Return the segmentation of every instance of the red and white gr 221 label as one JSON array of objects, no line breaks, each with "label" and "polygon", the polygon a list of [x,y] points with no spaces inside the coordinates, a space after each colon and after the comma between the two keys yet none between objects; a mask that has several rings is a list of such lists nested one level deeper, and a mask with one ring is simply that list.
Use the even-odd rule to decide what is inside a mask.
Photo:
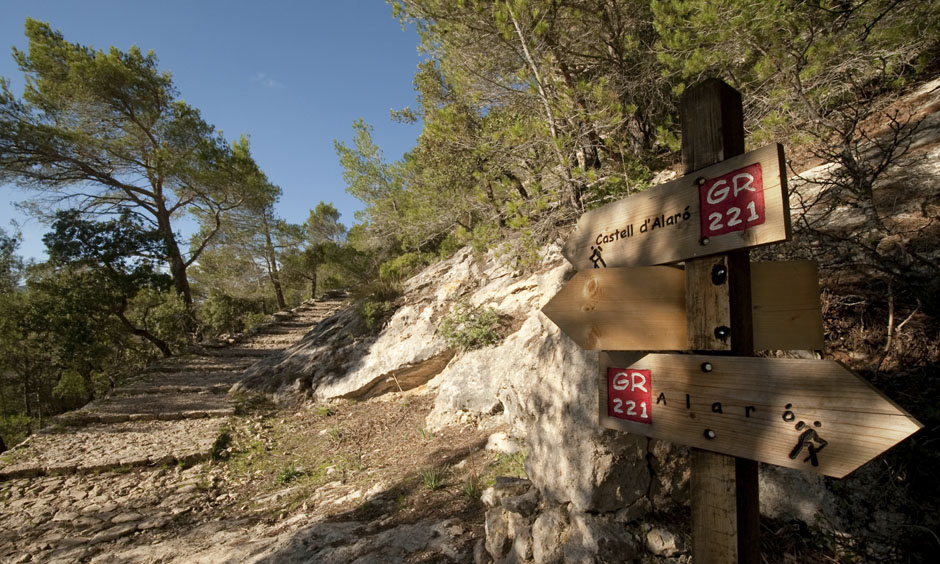
[{"label": "red and white gr 221 label", "polygon": [[608,368],[607,375],[608,397],[607,411],[609,416],[621,419],[648,424],[652,423],[651,384],[651,371],[616,368]]},{"label": "red and white gr 221 label", "polygon": [[706,181],[699,189],[700,203],[701,237],[711,237],[748,229],[765,222],[765,210],[761,166],[759,162]]}]

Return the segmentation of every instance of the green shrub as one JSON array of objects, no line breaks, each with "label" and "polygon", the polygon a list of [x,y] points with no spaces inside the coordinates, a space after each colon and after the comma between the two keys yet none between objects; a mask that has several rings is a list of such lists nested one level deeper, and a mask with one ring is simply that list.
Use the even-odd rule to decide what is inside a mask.
[{"label": "green shrub", "polygon": [[84,377],[76,371],[72,370],[68,370],[63,372],[52,392],[53,396],[60,402],[63,408],[67,410],[74,409],[83,405],[90,399],[90,395],[88,386]]},{"label": "green shrub", "polygon": [[380,300],[369,298],[363,301],[359,309],[360,318],[367,329],[371,330],[379,326],[384,319],[386,315],[391,309],[392,303],[389,301]]},{"label": "green shrub", "polygon": [[12,448],[26,438],[32,431],[34,424],[34,419],[24,414],[19,413],[0,416],[0,436],[7,447]]},{"label": "green shrub", "polygon": [[217,437],[211,449],[211,456],[212,460],[220,460],[226,457],[228,453],[228,449],[232,443],[232,436],[228,428],[223,428]]},{"label": "green shrub", "polygon": [[248,330],[263,323],[270,322],[271,316],[265,313],[257,312],[255,313],[251,313],[244,317],[242,327],[243,330]]},{"label": "green shrub", "polygon": [[379,278],[400,283],[430,263],[434,259],[434,255],[429,253],[412,252],[408,252],[382,264],[379,269]]},{"label": "green shrub", "polygon": [[481,253],[485,252],[496,245],[503,240],[504,236],[498,225],[486,223],[482,223],[473,228],[469,243],[474,250]]},{"label": "green shrub", "polygon": [[499,313],[492,307],[475,307],[464,301],[460,301],[454,307],[449,314],[442,318],[437,332],[453,347],[463,350],[469,350],[495,344],[502,340],[502,335],[500,331],[501,319]]},{"label": "green shrub", "polygon": [[224,333],[236,333],[250,326],[255,320],[251,317],[259,315],[263,319],[267,318],[261,311],[260,304],[255,300],[233,297],[221,292],[210,292],[209,298],[203,303],[200,309],[201,327],[204,334],[208,336],[214,336]]},{"label": "green shrub", "polygon": [[482,480],[478,475],[472,474],[465,479],[462,489],[462,494],[473,502],[479,499],[482,491]]},{"label": "green shrub", "polygon": [[139,294],[134,300],[137,306],[141,310],[140,317],[146,320],[147,327],[154,335],[168,343],[174,349],[184,347],[192,341],[193,335],[192,331],[195,325],[192,315],[181,296],[172,291],[162,292],[146,291]]}]

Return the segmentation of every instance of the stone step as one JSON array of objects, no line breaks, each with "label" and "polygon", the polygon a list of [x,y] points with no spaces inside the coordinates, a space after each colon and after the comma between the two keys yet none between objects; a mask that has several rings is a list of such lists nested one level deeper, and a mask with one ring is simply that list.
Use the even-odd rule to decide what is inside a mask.
[{"label": "stone step", "polygon": [[[244,370],[240,368],[231,370],[184,370],[173,372],[160,372],[144,373],[139,377],[127,383],[125,387],[150,386],[191,386],[200,387],[213,386],[217,384],[232,384],[239,381]],[[115,392],[120,391],[119,387]]]},{"label": "stone step", "polygon": [[295,335],[274,335],[247,341],[240,343],[241,347],[249,349],[276,351],[287,347],[295,343],[302,338],[302,332]]},{"label": "stone step", "polygon": [[263,349],[247,348],[240,346],[236,347],[230,347],[215,349],[207,349],[201,352],[205,357],[214,358],[236,359],[249,358],[255,359],[266,356],[271,352]]},{"label": "stone step", "polygon": [[218,393],[156,393],[139,396],[116,396],[95,401],[78,410],[59,415],[57,420],[66,425],[84,425],[92,423],[112,423],[129,421],[197,419],[211,417],[219,417],[234,414],[234,410],[226,395]]},{"label": "stone step", "polygon": [[164,373],[187,372],[210,371],[239,371],[243,370],[255,362],[255,358],[231,358],[207,357],[192,357],[182,358],[175,360],[164,361],[159,364],[147,368],[146,373]]},{"label": "stone step", "polygon": [[189,385],[155,384],[128,386],[117,389],[112,393],[112,397],[123,397],[153,394],[169,394],[173,393],[190,394],[206,393],[221,394],[225,394],[238,379],[236,377],[232,383],[223,383],[208,385]]},{"label": "stone step", "polygon": [[124,469],[118,472],[87,475],[51,476],[0,481],[0,498],[8,501],[0,506],[0,562],[49,562],[68,563],[106,560],[112,562],[165,561],[157,557],[115,557],[108,542],[119,538],[172,530],[178,518],[183,518],[204,494],[199,485],[201,466],[197,464],[187,469],[156,466]]},{"label": "stone step", "polygon": [[306,333],[306,327],[299,328],[295,327],[285,327],[282,323],[268,327],[261,328],[253,334],[250,338],[254,338],[275,335],[292,335],[296,334],[301,336]]},{"label": "stone step", "polygon": [[292,321],[287,321],[277,324],[281,327],[294,330],[309,328],[316,324],[303,321],[290,320]]},{"label": "stone step", "polygon": [[80,429],[64,428],[43,431],[32,436],[22,444],[0,456],[0,480],[32,476],[99,472],[122,467],[146,466],[155,464],[192,463],[209,458],[214,444],[225,424],[225,418],[218,417],[193,420],[165,421],[136,421],[113,424],[94,424]]}]

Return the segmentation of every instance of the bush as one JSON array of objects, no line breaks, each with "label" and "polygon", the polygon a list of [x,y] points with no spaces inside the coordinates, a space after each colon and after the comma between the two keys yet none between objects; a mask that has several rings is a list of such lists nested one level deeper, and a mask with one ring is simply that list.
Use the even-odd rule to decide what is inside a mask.
[{"label": "bush", "polygon": [[0,435],[7,448],[12,448],[18,444],[23,440],[31,433],[34,426],[34,420],[24,414],[9,414],[11,415],[0,416]]},{"label": "bush", "polygon": [[399,284],[422,268],[428,265],[434,259],[434,255],[429,253],[412,252],[408,252],[382,264],[379,269],[379,277]]},{"label": "bush", "polygon": [[502,340],[502,335],[500,331],[501,319],[499,313],[492,307],[475,307],[464,301],[460,301],[454,307],[450,313],[442,319],[437,331],[452,347],[464,350],[469,350],[495,344]]},{"label": "bush", "polygon": [[224,333],[237,333],[248,327],[250,323],[257,321],[251,317],[260,313],[261,308],[259,303],[255,300],[233,297],[221,292],[210,292],[209,297],[200,309],[201,324],[203,333],[207,336],[214,336]]},{"label": "bush", "polygon": [[89,390],[84,377],[74,370],[68,370],[63,372],[52,392],[53,396],[59,401],[64,409],[72,409],[83,406],[90,398]]},{"label": "bush", "polygon": [[369,298],[361,303],[359,310],[360,318],[365,326],[370,331],[379,326],[384,319],[386,315],[391,309],[392,305],[390,301],[378,300]]},{"label": "bush", "polygon": [[438,490],[444,486],[445,480],[450,468],[446,466],[434,467],[424,469],[419,472],[419,474],[426,488],[432,491]]},{"label": "bush", "polygon": [[146,291],[135,297],[134,302],[138,309],[143,310],[139,315],[141,319],[146,320],[147,329],[153,334],[167,343],[174,349],[182,348],[191,343],[193,336],[192,330],[195,324],[191,314],[183,299],[173,291],[164,292]]},{"label": "bush", "polygon": [[271,316],[267,314],[259,312],[251,313],[243,318],[242,330],[248,330],[256,326],[271,320]]}]

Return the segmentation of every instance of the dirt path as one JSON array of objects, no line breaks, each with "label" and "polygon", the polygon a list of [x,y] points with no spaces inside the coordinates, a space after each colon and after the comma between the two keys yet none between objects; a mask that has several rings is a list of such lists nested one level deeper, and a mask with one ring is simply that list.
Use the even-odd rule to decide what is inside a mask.
[{"label": "dirt path", "polygon": [[227,392],[246,368],[265,355],[282,350],[301,338],[315,323],[340,307],[341,300],[309,301],[292,312],[275,315],[275,320],[232,345],[205,348],[198,353],[170,359],[147,370],[140,378],[104,399],[59,417],[58,424],[31,437],[27,442],[0,456],[0,562],[73,562],[94,560],[114,548],[108,545],[147,531],[160,531],[193,511],[193,502],[205,477],[198,463],[209,458],[214,448],[224,448],[217,442],[237,409]]}]

